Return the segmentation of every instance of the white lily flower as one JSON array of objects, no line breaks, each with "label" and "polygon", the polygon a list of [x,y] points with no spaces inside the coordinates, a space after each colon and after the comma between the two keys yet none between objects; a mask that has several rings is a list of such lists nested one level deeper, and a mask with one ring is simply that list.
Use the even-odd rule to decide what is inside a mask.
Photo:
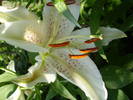
[{"label": "white lily flower", "polygon": [[[21,86],[27,87],[31,87],[40,82],[49,82],[47,83],[53,82],[56,78],[56,73],[60,75],[83,90],[88,97],[92,100],[106,100],[107,98],[107,91],[101,76],[94,62],[87,56],[89,54],[82,54],[83,52],[87,52],[88,53],[97,50],[93,42],[97,40],[93,39],[88,41],[90,34],[91,36],[90,30],[89,28],[85,28],[71,32],[74,28],[76,26],[72,23],[62,15],[58,13],[54,6],[47,5],[44,7],[43,16],[43,21],[38,21],[37,17],[24,8],[23,7],[19,7],[14,9],[9,10],[5,8],[7,10],[3,10],[3,6],[0,9],[0,14],[3,14],[3,16],[0,16],[0,21],[4,22],[2,23],[0,27],[0,40],[4,40],[8,43],[19,47],[32,52],[41,52],[44,58],[39,57],[36,64],[29,68],[29,73],[26,74],[18,77],[14,82],[15,82]],[[68,5],[68,7],[75,18],[78,20],[79,14],[79,0],[75,0],[77,1],[73,4]],[[109,31],[105,29],[102,29],[102,32],[105,33],[104,30],[108,32],[105,34],[113,34],[111,33],[110,33],[111,27]],[[102,39],[108,44],[112,39],[106,40],[106,38]],[[86,48],[92,48],[87,50],[89,50],[90,51],[86,51]],[[90,43],[88,44],[83,42],[86,41]],[[122,36],[123,37],[124,32],[121,32]],[[117,33],[115,30],[113,32]],[[82,59],[77,59],[77,58],[81,58]],[[7,17],[2,17],[5,16]]]}]

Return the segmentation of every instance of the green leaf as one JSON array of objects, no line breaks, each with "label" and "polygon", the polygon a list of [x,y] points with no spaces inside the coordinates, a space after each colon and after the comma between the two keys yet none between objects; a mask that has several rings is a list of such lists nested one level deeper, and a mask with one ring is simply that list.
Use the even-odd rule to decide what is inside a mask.
[{"label": "green leaf", "polygon": [[50,88],[47,95],[46,96],[46,100],[50,100],[58,94],[52,89],[54,88]]},{"label": "green leaf", "polygon": [[90,24],[91,32],[92,34],[96,34],[98,31],[100,24],[100,20],[102,13],[103,9],[102,11],[102,7],[103,3],[102,0],[97,0],[93,6],[92,11],[91,9],[90,20]]},{"label": "green leaf", "polygon": [[128,96],[121,90],[119,89],[117,90],[109,90],[109,93],[108,100],[129,100]]},{"label": "green leaf", "polygon": [[52,0],[54,3],[57,10],[61,13],[67,18],[74,24],[80,28],[82,26],[79,25],[77,21],[71,13],[70,11],[64,2],[64,0]]},{"label": "green leaf", "polygon": [[65,88],[63,84],[60,83],[60,81],[56,80],[52,85],[53,90],[57,93],[66,98],[72,100],[76,100],[76,98],[66,89],[68,88]]},{"label": "green leaf", "polygon": [[40,90],[38,86],[35,86],[36,99],[37,100],[41,100],[41,94]]},{"label": "green leaf", "polygon": [[34,94],[35,96],[35,91],[34,91],[28,96],[27,100],[33,100]]},{"label": "green leaf", "polygon": [[0,88],[0,100],[6,100],[15,90],[16,89],[16,85],[14,84],[7,84],[9,85],[5,85],[1,87]]},{"label": "green leaf", "polygon": [[120,63],[123,64],[123,67],[129,70],[132,70],[133,68],[133,54],[128,54],[128,55],[121,57],[121,59]]},{"label": "green leaf", "polygon": [[133,82],[133,72],[130,71],[123,68],[117,66],[109,65],[110,66],[105,66],[105,67],[101,69],[102,77],[103,75],[103,80],[104,80],[107,87],[111,89],[116,89],[121,88]]},{"label": "green leaf", "polygon": [[0,75],[0,82],[7,82],[12,80],[17,77],[16,76],[15,74],[12,74],[8,72],[4,72],[4,73]]}]

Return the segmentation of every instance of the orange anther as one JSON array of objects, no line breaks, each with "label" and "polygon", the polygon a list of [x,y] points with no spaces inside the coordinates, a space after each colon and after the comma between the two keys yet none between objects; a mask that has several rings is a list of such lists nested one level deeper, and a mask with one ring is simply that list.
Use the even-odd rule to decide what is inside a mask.
[{"label": "orange anther", "polygon": [[96,47],[95,48],[91,48],[85,49],[80,50],[81,53],[90,53],[99,49]]},{"label": "orange anther", "polygon": [[84,42],[88,44],[94,42],[95,42],[102,39],[98,38],[93,38]]},{"label": "orange anther", "polygon": [[68,56],[72,59],[80,59],[88,56],[88,54],[83,54],[81,55],[70,55]]},{"label": "orange anther", "polygon": [[50,47],[63,47],[69,45],[70,42],[68,41],[66,42],[55,44],[49,44]]}]

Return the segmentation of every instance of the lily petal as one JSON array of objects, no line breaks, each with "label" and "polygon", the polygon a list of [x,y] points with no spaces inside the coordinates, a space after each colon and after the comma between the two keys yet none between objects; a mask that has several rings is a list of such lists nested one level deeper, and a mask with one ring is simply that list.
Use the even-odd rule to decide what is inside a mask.
[{"label": "lily petal", "polygon": [[[29,27],[33,27],[31,25],[35,26],[34,25],[35,22],[27,20],[20,20],[22,21],[8,22],[0,25],[0,40],[3,40],[12,45],[14,45],[23,49],[33,52],[47,52],[47,49],[44,48],[39,44],[43,43],[41,44],[46,43],[42,40],[44,40],[42,32],[41,32],[42,30],[37,27],[41,26],[39,24],[35,24],[38,26],[31,28],[33,29],[33,33],[31,29],[31,32],[29,32],[27,31]],[[39,34],[35,33],[34,35],[34,30],[37,30]],[[39,45],[36,45],[37,44]]]},{"label": "lily petal", "polygon": [[24,94],[23,94],[22,90],[18,87],[12,95],[7,98],[7,100],[25,100]]},{"label": "lily petal", "polygon": [[48,57],[46,63],[49,63],[53,65],[53,67],[52,68],[60,75],[69,81],[77,86],[85,92],[86,96],[87,96],[92,100],[106,100],[107,98],[107,91],[105,87],[104,83],[100,74],[96,66],[92,60],[88,57],[76,60],[72,59],[69,58],[68,53],[73,53],[77,52],[78,54],[78,51],[74,49],[58,49],[60,50],[55,50],[52,56],[51,54],[51,57]]},{"label": "lily petal", "polygon": [[[78,49],[82,49],[91,48],[95,47],[95,44],[94,43],[86,44],[83,42],[92,38],[90,36],[91,34],[89,26],[88,28],[83,28],[72,32],[71,35],[72,36],[76,36],[74,37],[79,36],[79,38],[72,38],[70,39],[71,43],[71,45],[70,46]],[[80,38],[80,36],[81,36],[81,37]]]},{"label": "lily petal", "polygon": [[[47,6],[47,4],[44,8],[43,13],[43,20],[45,31],[46,32],[48,36],[47,37],[52,38],[49,40],[51,40],[50,42],[54,40],[52,39],[58,39],[65,36],[69,35],[72,31],[74,28],[76,26],[65,17],[58,12],[54,6]],[[69,5],[68,7],[71,13],[72,13],[76,20],[78,19],[79,15],[80,8],[79,4],[75,3],[76,4]]]},{"label": "lily petal", "polygon": [[0,6],[0,22],[10,22],[18,20],[32,20],[37,19],[37,16],[33,14],[33,13],[28,11],[26,8],[22,7],[18,7],[11,9],[6,8],[8,7]]},{"label": "lily petal", "polygon": [[102,27],[101,26],[100,31],[103,35],[102,45],[107,46],[109,43],[110,42],[115,39],[117,39],[127,37],[125,33],[118,29],[109,27]]},{"label": "lily petal", "polygon": [[32,87],[38,83],[43,82],[48,82],[46,83],[54,82],[56,78],[56,73],[54,72],[50,69],[52,67],[49,67],[49,64],[45,65],[43,65],[41,60],[40,60],[36,63],[34,64],[36,65],[31,66],[28,70],[29,72],[28,73],[24,75],[18,76],[19,77],[15,79],[14,82],[15,83],[19,85],[20,86],[27,87],[31,88],[29,87]]}]

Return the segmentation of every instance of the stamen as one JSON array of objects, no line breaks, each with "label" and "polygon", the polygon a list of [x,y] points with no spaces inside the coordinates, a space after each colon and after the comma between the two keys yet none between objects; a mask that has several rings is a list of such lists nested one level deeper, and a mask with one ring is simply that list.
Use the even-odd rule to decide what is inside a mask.
[{"label": "stamen", "polygon": [[[65,1],[66,5],[70,5],[76,3],[76,1],[74,0],[65,0],[64,3]],[[49,2],[48,1],[47,6],[54,6],[53,2]]]},{"label": "stamen", "polygon": [[96,47],[94,48],[84,49],[80,50],[80,53],[90,53],[99,49]]},{"label": "stamen", "polygon": [[68,56],[72,59],[80,59],[88,56],[88,54],[83,54],[81,55],[70,55]]},{"label": "stamen", "polygon": [[69,45],[70,42],[68,41],[66,42],[55,44],[49,44],[50,47],[63,47]]},{"label": "stamen", "polygon": [[93,38],[84,42],[88,44],[94,42],[95,42],[102,39],[98,38]]}]

